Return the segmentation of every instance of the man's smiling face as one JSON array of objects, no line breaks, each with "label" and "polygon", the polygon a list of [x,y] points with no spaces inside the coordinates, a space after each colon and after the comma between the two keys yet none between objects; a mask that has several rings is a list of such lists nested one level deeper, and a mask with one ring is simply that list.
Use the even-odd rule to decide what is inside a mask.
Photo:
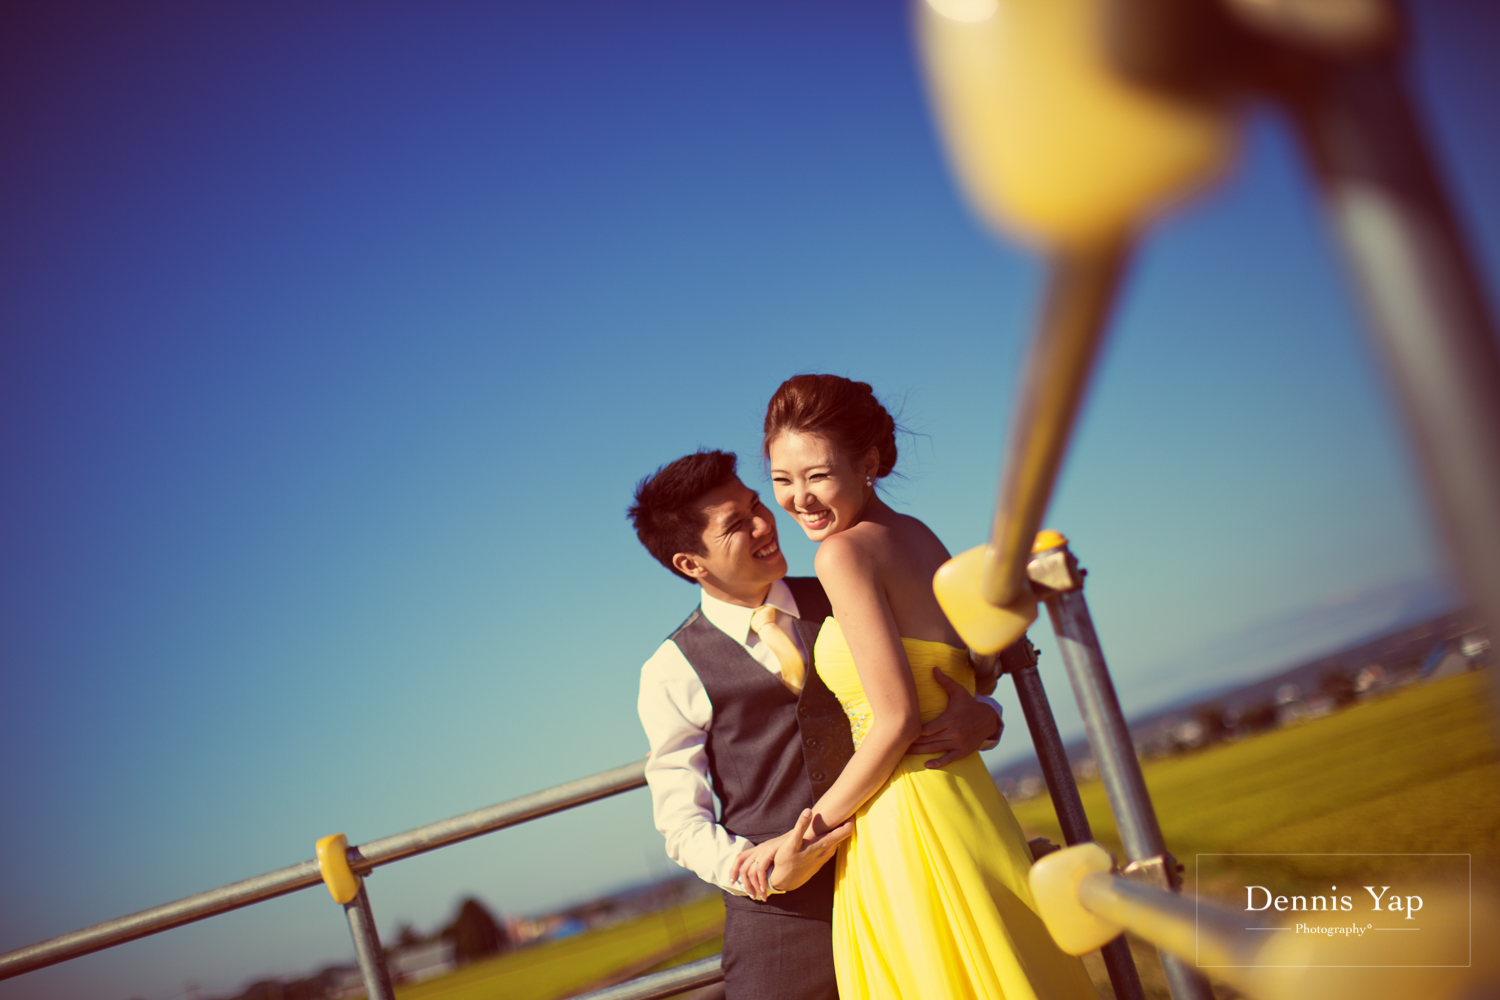
[{"label": "man's smiling face", "polygon": [[771,584],[786,575],[787,565],[779,546],[775,517],[771,510],[761,503],[757,494],[736,479],[704,494],[702,501],[707,522],[702,535],[702,554],[678,553],[673,560],[678,569],[697,580],[710,595],[731,603],[754,607],[762,603]]}]

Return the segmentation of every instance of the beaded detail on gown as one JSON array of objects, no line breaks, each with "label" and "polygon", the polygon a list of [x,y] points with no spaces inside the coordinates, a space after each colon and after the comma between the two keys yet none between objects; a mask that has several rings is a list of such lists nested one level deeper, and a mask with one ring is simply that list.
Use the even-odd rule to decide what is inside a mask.
[{"label": "beaded detail on gown", "polygon": [[[906,755],[890,778],[858,811],[853,835],[838,849],[832,941],[840,995],[853,1000],[992,998],[996,1000],[1094,1000],[1097,996],[1080,961],[1058,950],[1033,908],[1026,875],[1032,861],[1024,835],[977,753],[938,770],[924,767],[932,755]],[[814,658],[819,674],[844,707],[859,744],[868,728],[871,712],[840,627],[829,617],[818,636]],[[972,692],[975,684],[966,651],[942,643],[902,638],[914,676],[922,720],[930,720],[947,706],[947,694],[931,674],[935,666]]]}]

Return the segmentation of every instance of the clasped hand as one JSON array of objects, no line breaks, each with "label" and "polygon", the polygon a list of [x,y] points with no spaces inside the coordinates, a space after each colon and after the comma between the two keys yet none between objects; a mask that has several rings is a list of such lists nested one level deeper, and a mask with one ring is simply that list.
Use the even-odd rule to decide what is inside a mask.
[{"label": "clasped hand", "polygon": [[985,743],[999,738],[1003,726],[994,709],[972,696],[969,692],[940,669],[933,669],[934,678],[950,697],[945,711],[923,725],[920,734],[907,750],[909,754],[940,754],[926,763],[927,768],[939,768],[966,757],[980,749]]},{"label": "clasped hand", "polygon": [[812,809],[804,809],[792,830],[742,853],[735,859],[730,872],[731,880],[742,881],[750,897],[764,903],[773,890],[780,892],[793,890],[804,884],[821,868],[837,847],[853,830],[853,818],[831,829],[825,828],[820,816],[815,823]]},{"label": "clasped hand", "polygon": [[[730,878],[742,882],[751,898],[764,902],[772,891],[789,891],[801,886],[818,871],[841,842],[853,831],[853,818],[828,831],[819,816],[815,821],[812,809],[804,810],[792,830],[740,854],[732,864]],[[907,753],[940,755],[926,762],[927,768],[939,768],[976,752],[984,743],[999,737],[1002,725],[994,710],[978,700],[941,670],[934,669],[935,680],[949,695],[949,704],[942,713],[925,724]]]}]

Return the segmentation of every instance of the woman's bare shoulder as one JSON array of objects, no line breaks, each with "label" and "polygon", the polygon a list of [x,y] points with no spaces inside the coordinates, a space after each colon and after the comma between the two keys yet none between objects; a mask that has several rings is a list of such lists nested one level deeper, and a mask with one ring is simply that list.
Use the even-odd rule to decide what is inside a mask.
[{"label": "woman's bare shoulder", "polygon": [[815,567],[821,575],[823,569],[864,568],[878,560],[882,549],[888,542],[885,531],[868,530],[875,526],[862,523],[825,539],[820,543],[814,558]]},{"label": "woman's bare shoulder", "polygon": [[934,531],[922,521],[911,515],[899,514],[899,523],[892,526],[898,530],[903,543],[927,559],[936,558],[940,561],[946,560],[950,554]]}]

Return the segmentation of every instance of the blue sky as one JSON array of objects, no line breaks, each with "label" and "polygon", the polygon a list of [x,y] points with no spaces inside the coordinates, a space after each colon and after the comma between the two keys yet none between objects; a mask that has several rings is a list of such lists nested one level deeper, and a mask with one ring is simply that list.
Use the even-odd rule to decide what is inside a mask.
[{"label": "blue sky", "polygon": [[[1038,264],[974,223],[950,183],[919,91],[901,2],[447,4],[35,4],[0,15],[0,470],[0,951],[305,859],[317,837],[342,830],[357,843],[643,757],[646,747],[633,711],[639,665],[690,608],[695,595],[640,550],[623,516],[637,478],[700,444],[739,450],[745,481],[763,487],[755,436],[767,398],[793,372],[826,370],[871,381],[910,429],[891,500],[930,523],[955,551],[983,540],[1022,346],[1038,303]],[[1296,152],[1276,119],[1252,114],[1239,167],[1215,192],[1155,229],[1137,259],[1051,515],[1091,570],[1089,596],[1123,701],[1136,709],[1321,650],[1369,626],[1441,603],[1444,571],[1403,440]],[[670,871],[641,792],[378,871],[369,886],[380,927],[434,927],[470,892],[504,913],[530,912]],[[259,974],[300,972],[351,954],[339,908],[313,890],[0,984],[0,998],[172,998],[190,983],[225,994]],[[1497,88],[1480,1],[1434,0],[1416,9],[1415,86],[1492,288],[1500,255],[1499,147],[1489,119]],[[1032,631],[1065,732],[1079,731],[1044,622]],[[793,572],[810,572],[812,547],[782,519]],[[1015,705],[996,764],[1026,748]]]}]

